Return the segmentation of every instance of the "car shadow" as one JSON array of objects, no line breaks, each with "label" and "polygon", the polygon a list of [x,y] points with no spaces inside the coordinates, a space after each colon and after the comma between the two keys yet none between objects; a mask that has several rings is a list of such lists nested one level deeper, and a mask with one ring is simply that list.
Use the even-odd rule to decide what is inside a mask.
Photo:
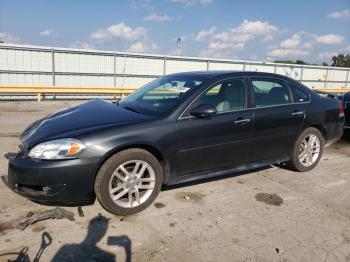
[{"label": "car shadow", "polygon": [[247,170],[229,174],[214,176],[215,177],[206,178],[188,182],[185,182],[173,185],[163,185],[161,191],[173,190],[174,189],[192,186],[201,184],[209,182],[217,181],[229,178],[236,177],[252,173],[269,169],[273,167],[274,166],[270,165],[268,166],[262,167],[254,169]]}]

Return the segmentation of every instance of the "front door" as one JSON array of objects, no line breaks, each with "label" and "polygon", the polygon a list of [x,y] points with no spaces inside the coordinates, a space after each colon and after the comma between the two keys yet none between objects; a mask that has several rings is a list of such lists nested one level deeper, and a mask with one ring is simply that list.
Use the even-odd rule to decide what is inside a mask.
[{"label": "front door", "polygon": [[[178,137],[177,141],[178,147],[178,174],[182,176],[195,173],[209,171],[218,171],[230,168],[249,161],[250,147],[250,142],[252,130],[252,110],[247,108],[247,90],[244,78],[234,78],[220,82],[210,88],[194,101],[187,111],[180,118],[177,122]],[[213,105],[217,110],[217,114],[203,117],[195,117],[190,115],[189,111],[194,107],[204,103]]]}]

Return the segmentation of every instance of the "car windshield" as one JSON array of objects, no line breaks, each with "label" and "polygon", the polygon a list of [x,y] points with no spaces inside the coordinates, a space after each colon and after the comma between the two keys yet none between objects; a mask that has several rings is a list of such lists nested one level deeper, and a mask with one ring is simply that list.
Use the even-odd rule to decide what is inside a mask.
[{"label": "car windshield", "polygon": [[126,109],[142,114],[157,116],[168,114],[173,109],[197,87],[203,83],[205,77],[197,76],[180,76],[167,76],[159,78],[147,84],[128,96],[119,103],[120,106]]}]

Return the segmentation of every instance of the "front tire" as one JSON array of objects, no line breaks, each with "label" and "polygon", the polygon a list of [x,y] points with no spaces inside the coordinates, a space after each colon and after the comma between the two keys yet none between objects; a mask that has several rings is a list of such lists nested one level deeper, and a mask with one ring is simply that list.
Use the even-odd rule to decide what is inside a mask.
[{"label": "front tire", "polygon": [[152,154],[145,150],[136,148],[122,151],[110,157],[102,166],[97,174],[94,186],[95,193],[98,200],[105,209],[113,214],[122,216],[131,215],[139,212],[150,206],[159,193],[162,185],[163,176],[161,167],[158,160]]},{"label": "front tire", "polygon": [[292,154],[291,159],[287,164],[293,169],[300,172],[305,172],[313,169],[319,162],[323,153],[325,143],[325,139],[320,131],[316,128],[311,127],[304,130],[300,135],[298,139],[295,144]]}]

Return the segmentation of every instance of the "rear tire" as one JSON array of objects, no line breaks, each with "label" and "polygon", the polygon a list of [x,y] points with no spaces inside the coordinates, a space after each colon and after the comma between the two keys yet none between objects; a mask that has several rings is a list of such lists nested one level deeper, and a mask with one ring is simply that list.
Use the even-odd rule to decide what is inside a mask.
[{"label": "rear tire", "polygon": [[97,199],[106,210],[116,215],[126,216],[140,212],[152,204],[152,203],[158,195],[161,189],[163,177],[161,166],[156,158],[152,154],[145,150],[136,148],[122,151],[110,157],[101,167],[96,177],[94,188]]},{"label": "rear tire", "polygon": [[289,167],[297,171],[301,172],[305,172],[313,169],[319,162],[322,156],[324,148],[325,143],[325,139],[321,132],[316,128],[311,127],[304,130],[300,135],[296,142],[292,153],[291,160],[287,163]]}]

